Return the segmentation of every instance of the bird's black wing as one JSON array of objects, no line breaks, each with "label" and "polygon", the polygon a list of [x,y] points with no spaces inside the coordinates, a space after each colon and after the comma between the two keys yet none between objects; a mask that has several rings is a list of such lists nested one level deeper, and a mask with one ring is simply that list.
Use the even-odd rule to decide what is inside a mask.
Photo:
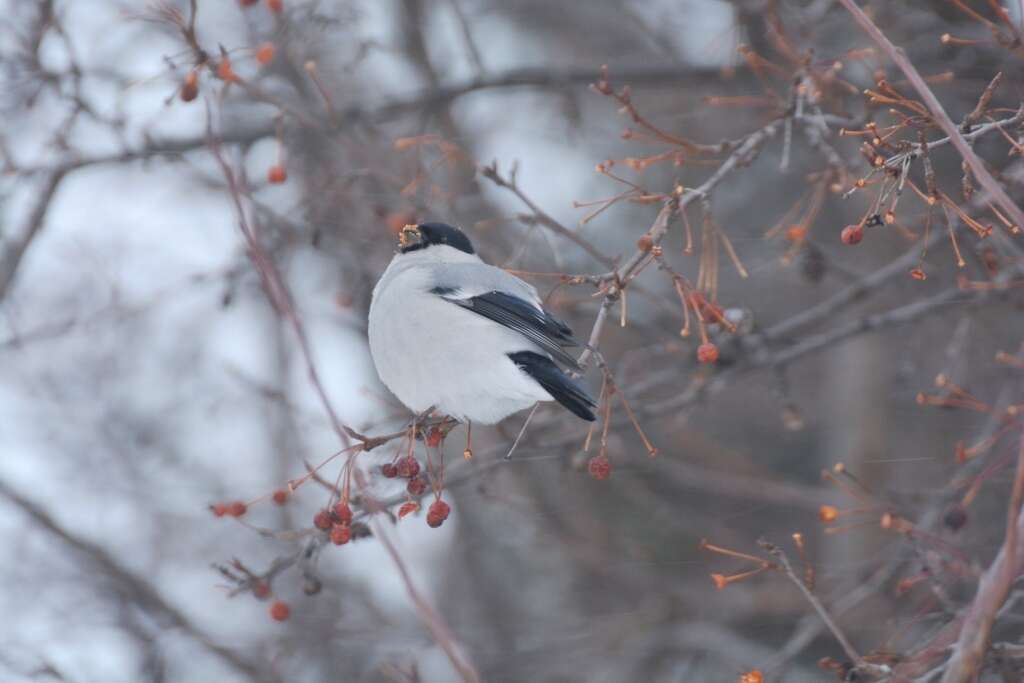
[{"label": "bird's black wing", "polygon": [[503,292],[493,291],[467,298],[458,298],[456,289],[438,287],[431,291],[448,301],[496,322],[519,333],[548,353],[556,360],[574,370],[580,367],[575,358],[565,351],[564,347],[577,347],[581,345],[573,338],[571,329],[563,322],[554,317],[544,310],[519,297]]},{"label": "bird's black wing", "polygon": [[585,420],[594,421],[596,402],[569,377],[558,368],[552,360],[540,354],[529,351],[508,354],[509,358],[524,372],[534,379],[560,404],[574,414]]}]

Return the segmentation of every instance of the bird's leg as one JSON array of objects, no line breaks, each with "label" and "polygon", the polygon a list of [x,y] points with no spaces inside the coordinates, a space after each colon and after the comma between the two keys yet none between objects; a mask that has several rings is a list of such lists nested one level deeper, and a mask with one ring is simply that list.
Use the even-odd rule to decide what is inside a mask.
[{"label": "bird's leg", "polygon": [[505,456],[505,460],[510,460],[533,417],[540,405],[538,401],[533,407],[512,445],[512,446]]},{"label": "bird's leg", "polygon": [[467,436],[466,445],[465,449],[463,453],[464,459],[468,460],[473,457],[473,452],[471,446],[471,439],[472,425],[471,421],[467,420]]}]

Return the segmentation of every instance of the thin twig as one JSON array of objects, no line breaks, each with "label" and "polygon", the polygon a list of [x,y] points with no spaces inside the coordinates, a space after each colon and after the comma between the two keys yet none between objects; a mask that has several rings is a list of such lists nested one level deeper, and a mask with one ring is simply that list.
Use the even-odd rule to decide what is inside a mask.
[{"label": "thin twig", "polygon": [[758,544],[777,559],[785,574],[800,591],[821,618],[844,651],[848,659],[858,668],[873,675],[885,675],[889,673],[889,668],[884,666],[871,663],[864,660],[831,616],[819,599],[808,589],[803,580],[793,569],[787,556],[781,548],[761,539]]},{"label": "thin twig", "polygon": [[995,201],[1011,218],[1016,225],[1024,227],[1024,213],[1008,195],[1003,187],[991,174],[945,111],[940,102],[901,48],[896,47],[858,6],[853,0],[839,0],[859,25],[904,73],[914,88],[923,99],[935,122],[946,134],[959,153],[968,164],[975,177]]}]

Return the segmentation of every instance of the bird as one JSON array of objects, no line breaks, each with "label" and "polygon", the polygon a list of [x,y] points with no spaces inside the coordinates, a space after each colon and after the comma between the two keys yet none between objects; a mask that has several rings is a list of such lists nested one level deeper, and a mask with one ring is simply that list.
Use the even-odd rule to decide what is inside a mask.
[{"label": "bird", "polygon": [[581,346],[566,324],[547,311],[534,287],[503,269],[485,263],[477,254],[469,238],[459,229],[447,224],[431,222],[404,226],[399,233],[398,249],[373,290],[368,317],[368,341],[373,362],[384,385],[409,409],[418,415],[432,409],[464,423],[494,424],[539,402],[554,401],[581,419],[594,422],[596,402],[562,367],[581,372],[579,363],[566,349]]}]

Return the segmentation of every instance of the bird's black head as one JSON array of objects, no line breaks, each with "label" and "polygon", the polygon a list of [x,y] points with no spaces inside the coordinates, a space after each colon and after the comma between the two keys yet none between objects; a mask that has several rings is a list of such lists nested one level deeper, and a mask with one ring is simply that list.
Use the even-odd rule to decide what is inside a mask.
[{"label": "bird's black head", "polygon": [[425,223],[417,225],[408,225],[403,227],[399,235],[399,248],[402,253],[428,248],[433,245],[446,245],[468,254],[475,254],[474,249],[470,241],[463,232],[452,226],[442,223]]}]

